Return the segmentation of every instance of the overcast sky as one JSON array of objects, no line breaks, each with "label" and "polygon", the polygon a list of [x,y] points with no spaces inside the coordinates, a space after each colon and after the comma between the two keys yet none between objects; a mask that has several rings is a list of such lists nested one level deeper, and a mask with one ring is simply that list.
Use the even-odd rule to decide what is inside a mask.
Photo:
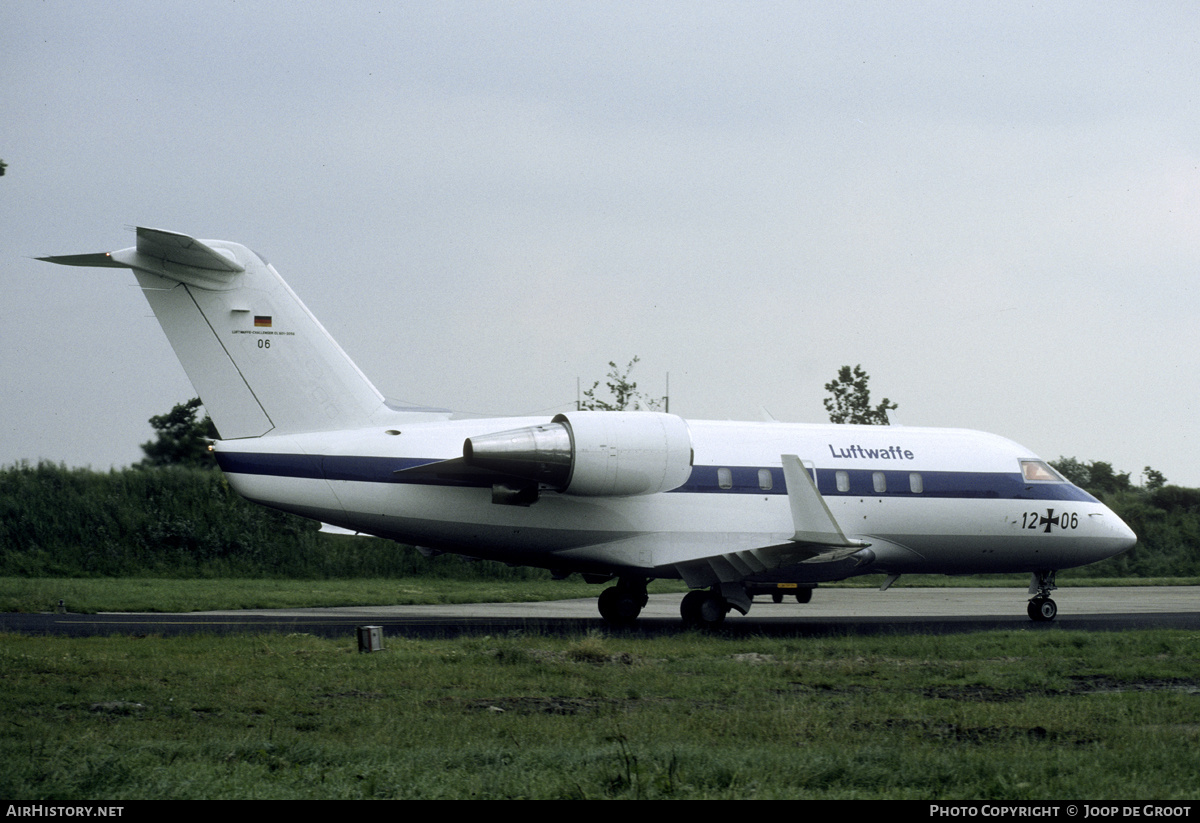
[{"label": "overcast sky", "polygon": [[195,395],[129,271],[54,267],[31,258],[131,247],[136,224],[244,243],[268,259],[386,396],[485,415],[552,413],[573,408],[577,390],[636,355],[639,388],[660,395],[670,372],[671,410],[687,417],[825,422],[824,387],[842,365],[863,364],[875,398],[897,401],[901,424],[964,427],[1004,434],[1049,459],[1105,460],[1137,477],[1148,464],[1182,485],[1200,486],[1197,375],[1200,371],[1200,7],[1193,3],[796,2],[792,3],[494,3],[22,2],[0,4],[0,239],[0,465],[43,459],[100,469],[134,463],[151,432],[147,418]]}]

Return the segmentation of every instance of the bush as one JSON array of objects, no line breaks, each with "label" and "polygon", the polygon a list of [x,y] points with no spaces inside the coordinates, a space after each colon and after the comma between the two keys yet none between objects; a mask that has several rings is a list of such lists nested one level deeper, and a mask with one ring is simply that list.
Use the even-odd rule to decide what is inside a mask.
[{"label": "bush", "polygon": [[220,472],[187,467],[129,468],[102,473],[43,462],[34,467],[26,463],[0,470],[0,576],[36,576],[283,577],[290,578],[399,577],[429,575],[458,578],[523,579],[546,574],[540,570],[512,569],[496,562],[465,562],[451,555],[427,559],[414,549],[386,540],[320,533],[316,522],[253,504],[236,495]]}]

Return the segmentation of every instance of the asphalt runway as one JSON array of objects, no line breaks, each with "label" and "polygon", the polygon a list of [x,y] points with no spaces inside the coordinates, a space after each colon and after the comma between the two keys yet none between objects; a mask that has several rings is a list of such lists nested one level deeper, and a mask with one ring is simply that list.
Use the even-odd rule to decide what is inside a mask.
[{"label": "asphalt runway", "polygon": [[[789,599],[778,605],[760,595],[748,615],[731,614],[717,632],[729,635],[804,636],[903,634],[939,634],[1002,630],[1057,631],[1063,630],[1108,631],[1160,628],[1200,630],[1200,587],[1140,587],[1064,588],[1053,593],[1060,612],[1052,623],[1033,623],[1024,612],[1029,595],[1022,589],[945,588],[927,589],[895,587],[884,593],[874,589],[817,589],[808,605]],[[228,611],[179,614],[109,613],[90,615],[60,614],[0,614],[0,632],[40,635],[90,636],[111,634],[172,635],[191,633],[302,633],[353,640],[358,625],[381,626],[386,637],[438,637],[523,632],[570,636],[606,627],[597,614],[595,598],[534,603],[520,603]],[[678,613],[682,594],[652,595],[636,626],[620,632],[643,636],[684,632]]]}]

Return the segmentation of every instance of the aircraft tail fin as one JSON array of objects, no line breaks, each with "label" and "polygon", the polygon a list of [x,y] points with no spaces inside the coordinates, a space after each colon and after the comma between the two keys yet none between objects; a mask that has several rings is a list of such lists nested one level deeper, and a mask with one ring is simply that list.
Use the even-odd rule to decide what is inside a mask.
[{"label": "aircraft tail fin", "polygon": [[223,439],[256,437],[271,433],[288,433],[364,427],[408,419],[447,416],[427,410],[404,411],[391,407],[266,260],[242,245],[225,241],[201,240],[178,233],[138,227],[137,246],[108,253],[44,257],[38,259],[66,265],[131,268],[166,335]]}]

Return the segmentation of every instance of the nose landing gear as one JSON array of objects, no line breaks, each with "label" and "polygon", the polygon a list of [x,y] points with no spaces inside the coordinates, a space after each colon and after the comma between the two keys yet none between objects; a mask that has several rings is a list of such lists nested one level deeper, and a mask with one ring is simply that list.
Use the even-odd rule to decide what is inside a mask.
[{"label": "nose landing gear", "polygon": [[1056,572],[1052,570],[1042,570],[1034,573],[1031,577],[1029,592],[1035,595],[1028,602],[1027,612],[1030,618],[1037,622],[1046,622],[1054,620],[1057,614],[1057,605],[1049,596],[1050,592],[1057,588],[1055,581]]},{"label": "nose landing gear", "polygon": [[1057,607],[1055,601],[1048,597],[1035,597],[1028,602],[1028,614],[1031,619],[1038,622],[1044,622],[1053,620],[1056,616],[1057,612]]}]

